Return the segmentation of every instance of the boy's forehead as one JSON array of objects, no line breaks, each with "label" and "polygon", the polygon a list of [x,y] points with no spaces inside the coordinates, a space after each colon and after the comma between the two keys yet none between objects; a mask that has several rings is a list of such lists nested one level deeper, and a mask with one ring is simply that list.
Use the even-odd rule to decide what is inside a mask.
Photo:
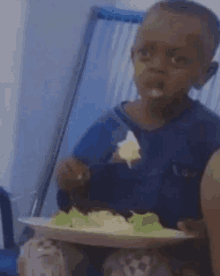
[{"label": "boy's forehead", "polygon": [[197,43],[199,47],[203,42],[201,38],[201,28],[202,28],[200,20],[196,18],[191,17],[184,15],[175,14],[164,10],[154,11],[149,13],[149,15],[139,30],[138,35],[137,43],[141,44],[152,41],[157,42],[162,42],[168,46],[179,47],[184,47],[188,46],[195,47]]}]

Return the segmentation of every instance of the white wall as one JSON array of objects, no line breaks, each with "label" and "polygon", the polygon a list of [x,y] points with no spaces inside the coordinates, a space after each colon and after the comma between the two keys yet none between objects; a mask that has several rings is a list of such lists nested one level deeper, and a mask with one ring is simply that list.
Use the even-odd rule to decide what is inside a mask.
[{"label": "white wall", "polygon": [[134,10],[138,11],[141,10],[141,11],[145,10],[156,2],[158,1],[156,0],[124,0],[117,0],[116,5],[117,8],[121,9]]},{"label": "white wall", "polygon": [[[17,108],[20,92],[20,87],[22,76],[22,63],[23,47],[25,42],[23,34],[26,18],[26,2],[22,0],[0,0],[0,34],[1,38],[0,49],[0,94],[0,186],[4,187],[6,191],[10,192],[10,178],[14,157],[14,144],[16,136],[17,116]],[[2,226],[0,222],[0,249],[3,248],[3,241]],[[0,220],[1,222],[1,212],[0,214]]]},{"label": "white wall", "polygon": [[16,116],[17,104],[20,92],[19,88],[22,70],[22,57],[24,41],[23,38],[23,33],[25,21],[26,2],[22,0],[1,0],[0,5],[0,33],[1,37],[0,50],[0,94],[0,142],[0,186],[4,186],[7,191],[10,191],[10,177],[11,169],[14,157],[13,148],[15,134],[16,136],[16,122],[17,124]]},{"label": "white wall", "polygon": [[[116,7],[118,8],[132,10],[145,10],[153,4],[159,1],[155,0],[117,0]],[[210,1],[204,0],[193,0],[213,10],[216,14],[220,16],[220,2],[215,0],[208,0]]]}]

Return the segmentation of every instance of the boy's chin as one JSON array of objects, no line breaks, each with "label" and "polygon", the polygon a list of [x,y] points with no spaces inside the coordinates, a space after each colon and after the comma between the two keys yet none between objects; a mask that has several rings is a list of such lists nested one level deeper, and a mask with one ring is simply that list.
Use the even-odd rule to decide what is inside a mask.
[{"label": "boy's chin", "polygon": [[182,100],[184,96],[187,96],[184,94],[188,94],[182,91],[178,92],[174,92],[158,89],[147,89],[140,94],[144,95],[140,97],[145,101],[149,99],[159,103],[163,102],[167,104],[173,102],[174,100],[177,101],[179,100],[180,101]]},{"label": "boy's chin", "polygon": [[139,94],[142,100],[146,102],[146,101],[150,100],[154,100],[156,101],[162,99],[169,99],[170,97],[169,95],[170,93],[164,90],[155,88],[151,89],[147,88],[147,89],[142,90]]},{"label": "boy's chin", "polygon": [[158,89],[154,88],[156,89],[151,89],[147,90],[146,95],[148,97],[154,99],[158,99],[164,96],[164,92],[160,89]]}]

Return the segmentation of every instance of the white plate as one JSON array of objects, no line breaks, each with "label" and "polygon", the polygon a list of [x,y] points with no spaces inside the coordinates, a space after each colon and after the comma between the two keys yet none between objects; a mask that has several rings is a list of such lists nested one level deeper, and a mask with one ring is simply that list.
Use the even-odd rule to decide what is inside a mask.
[{"label": "white plate", "polygon": [[50,226],[44,225],[51,222],[52,218],[34,217],[32,218],[17,218],[21,222],[30,225],[37,233],[41,234],[46,237],[44,238],[65,241],[67,242],[84,244],[96,246],[114,247],[123,248],[154,248],[159,246],[171,244],[180,242],[187,239],[197,238],[193,235],[186,235],[183,231],[179,231],[171,229],[166,229],[149,233],[143,236],[139,235],[129,235],[124,232],[114,232],[110,231],[107,233],[101,228],[91,228],[93,227],[85,228],[80,230],[72,228],[66,227],[54,226]]}]

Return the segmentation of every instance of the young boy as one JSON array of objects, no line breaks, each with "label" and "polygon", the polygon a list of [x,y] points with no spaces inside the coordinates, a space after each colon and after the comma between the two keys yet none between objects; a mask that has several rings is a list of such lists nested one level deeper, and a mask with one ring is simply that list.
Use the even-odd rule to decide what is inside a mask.
[{"label": "young boy", "polygon": [[[98,200],[102,203],[107,203],[108,207],[129,216],[129,209],[140,213],[149,210],[157,213],[162,224],[166,227],[177,229],[179,219],[203,219],[206,215],[201,205],[201,181],[207,164],[212,156],[220,147],[220,119],[198,102],[190,99],[188,93],[191,87],[201,87],[210,79],[217,67],[212,60],[219,42],[218,20],[213,13],[192,1],[160,1],[150,8],[139,28],[135,43],[131,51],[131,56],[134,68],[134,80],[140,97],[138,101],[122,103],[99,118],[86,133],[75,148],[72,155],[69,159],[62,161],[57,170],[57,180],[60,188],[57,199],[59,207],[67,212],[75,202],[83,208],[84,201],[80,197],[89,197],[90,201]],[[200,275],[210,275],[209,258],[205,257],[193,248],[196,244],[184,242],[183,246],[172,252],[173,248],[169,248],[170,260],[166,257],[166,252],[156,258],[143,250],[130,251],[122,250],[109,257],[104,264],[104,275],[118,276],[139,275],[149,276],[154,275],[171,275],[176,271],[182,275],[190,275],[193,268]],[[138,141],[141,148],[141,160],[130,169],[124,164],[112,165],[117,149],[117,144],[126,139],[128,131],[132,131]],[[108,255],[104,252],[91,250],[92,254]],[[86,192],[86,185],[89,181],[91,185],[91,190]],[[200,265],[194,266],[190,263],[192,259]],[[172,257],[180,260],[173,262]],[[85,249],[89,257],[89,250]]]}]

